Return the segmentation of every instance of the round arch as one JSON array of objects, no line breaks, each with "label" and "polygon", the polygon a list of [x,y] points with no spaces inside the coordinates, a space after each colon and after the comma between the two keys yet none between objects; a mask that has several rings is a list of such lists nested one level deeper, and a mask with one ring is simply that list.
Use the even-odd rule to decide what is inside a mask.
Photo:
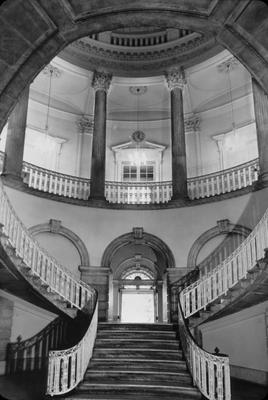
[{"label": "round arch", "polygon": [[211,32],[218,43],[229,50],[250,72],[268,94],[268,63],[266,39],[265,34],[268,22],[268,8],[264,1],[258,0],[253,2],[241,0],[234,2],[213,1],[201,2],[195,0],[191,1],[192,9],[186,3],[173,0],[166,2],[160,2],[156,0],[150,0],[145,3],[138,0],[113,1],[105,0],[97,5],[95,0],[68,0],[62,1],[56,0],[40,4],[36,2],[23,2],[19,0],[7,0],[0,6],[0,17],[2,21],[0,32],[1,37],[0,58],[1,81],[0,94],[0,131],[4,125],[9,114],[23,90],[30,84],[38,73],[68,44],[81,37],[107,30],[111,30],[128,26],[154,26],[174,28],[183,26],[196,32]]},{"label": "round arch", "polygon": [[187,262],[187,268],[192,269],[196,267],[198,254],[206,243],[217,236],[224,234],[231,233],[238,234],[245,238],[248,236],[251,231],[250,229],[241,225],[237,225],[233,224],[227,219],[217,221],[217,225],[201,234],[196,240],[193,244],[189,252]]},{"label": "round arch", "polygon": [[41,233],[50,232],[58,234],[63,236],[71,241],[71,242],[77,250],[79,254],[81,262],[81,266],[85,267],[89,267],[90,265],[89,259],[89,255],[86,247],[82,240],[74,232],[67,228],[63,226],[59,220],[50,219],[48,223],[39,224],[31,227],[27,230],[34,236]]},{"label": "round arch", "polygon": [[153,250],[164,260],[166,260],[166,268],[175,268],[175,260],[172,252],[163,240],[154,235],[144,232],[142,228],[133,228],[132,232],[124,234],[113,240],[106,248],[102,257],[101,264],[102,267],[110,267],[112,259],[115,253],[121,248],[132,243],[135,244],[143,244],[149,246]]}]

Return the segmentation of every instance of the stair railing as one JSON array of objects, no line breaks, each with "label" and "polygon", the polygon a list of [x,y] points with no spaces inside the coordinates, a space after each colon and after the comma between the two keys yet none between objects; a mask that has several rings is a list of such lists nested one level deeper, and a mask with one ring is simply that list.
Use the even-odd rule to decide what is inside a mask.
[{"label": "stair railing", "polygon": [[0,222],[2,231],[8,243],[14,250],[16,255],[20,258],[23,265],[33,276],[37,276],[48,289],[47,290],[58,295],[72,307],[78,309],[82,309],[94,296],[94,289],[90,287],[83,282],[77,280],[73,274],[61,265],[44,249],[40,246],[38,242],[29,232],[18,217],[5,192],[2,182],[0,182]]},{"label": "stair railing", "polygon": [[63,345],[65,341],[67,322],[59,317],[51,322],[43,329],[35,335],[28,339],[22,340],[18,336],[17,342],[9,343],[7,349],[7,362],[6,373],[9,374],[20,372],[44,369],[47,365],[48,352],[53,348],[58,348]]},{"label": "stair railing", "polygon": [[206,308],[209,304],[225,295],[229,289],[236,285],[241,280],[246,278],[247,272],[252,269],[261,258],[263,258],[265,249],[268,247],[268,208],[261,219],[246,239],[223,261],[214,269],[209,273],[182,290],[180,294],[180,301],[185,318],[187,318],[199,311]]},{"label": "stair railing", "polygon": [[179,313],[179,332],[182,349],[188,368],[193,380],[193,383],[208,400],[231,400],[230,379],[230,373],[229,360],[228,356],[221,356],[215,355],[204,350],[196,343],[189,330],[186,323],[181,306],[179,301],[178,307]]},{"label": "stair railing", "polygon": [[97,331],[98,317],[98,304],[96,300],[95,309],[89,326],[84,336],[77,345],[65,350],[53,351],[49,351],[48,377],[47,386],[47,394],[51,396],[64,394],[74,389],[82,380],[84,376],[90,360],[92,356]]}]

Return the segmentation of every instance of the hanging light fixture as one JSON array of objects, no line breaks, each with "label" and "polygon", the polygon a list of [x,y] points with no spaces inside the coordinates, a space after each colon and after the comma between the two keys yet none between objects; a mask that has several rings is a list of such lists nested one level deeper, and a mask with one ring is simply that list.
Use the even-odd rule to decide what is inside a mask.
[{"label": "hanging light fixture", "polygon": [[43,73],[49,77],[48,94],[47,110],[46,114],[45,127],[45,132],[48,137],[49,134],[49,118],[51,102],[51,98],[52,82],[53,77],[59,77],[61,73],[61,71],[56,67],[51,64],[49,64],[44,68]]},{"label": "hanging light fixture", "polygon": [[234,57],[231,57],[219,65],[218,64],[218,69],[220,72],[224,72],[227,74],[228,88],[230,102],[231,112],[231,118],[232,130],[235,135],[236,132],[235,121],[234,110],[233,101],[232,88],[231,75],[231,71],[235,69],[238,65],[239,64],[238,60]]},{"label": "hanging light fixture", "polygon": [[145,155],[141,150],[141,144],[145,139],[145,133],[140,129],[139,124],[139,97],[148,91],[146,86],[133,86],[131,87],[130,88],[130,92],[136,96],[136,130],[132,133],[131,138],[135,145],[135,148],[132,160],[131,160],[134,165],[140,165],[143,163],[145,163],[146,159]]}]

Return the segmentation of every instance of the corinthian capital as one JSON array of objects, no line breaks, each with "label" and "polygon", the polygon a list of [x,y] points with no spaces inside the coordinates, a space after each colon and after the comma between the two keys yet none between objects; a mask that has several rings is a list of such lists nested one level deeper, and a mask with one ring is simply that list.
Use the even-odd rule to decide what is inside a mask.
[{"label": "corinthian capital", "polygon": [[93,131],[93,126],[94,124],[93,119],[91,116],[87,116],[85,115],[80,117],[79,117],[76,122],[78,129],[79,132],[82,133],[92,133]]},{"label": "corinthian capital", "polygon": [[112,79],[112,75],[104,72],[95,71],[94,74],[92,84],[92,86],[96,92],[98,90],[103,90],[107,92],[110,86],[110,84]]},{"label": "corinthian capital", "polygon": [[186,81],[184,71],[182,67],[181,68],[175,69],[168,72],[165,75],[166,80],[169,90],[172,90],[176,88],[183,90],[184,86],[186,83]]}]

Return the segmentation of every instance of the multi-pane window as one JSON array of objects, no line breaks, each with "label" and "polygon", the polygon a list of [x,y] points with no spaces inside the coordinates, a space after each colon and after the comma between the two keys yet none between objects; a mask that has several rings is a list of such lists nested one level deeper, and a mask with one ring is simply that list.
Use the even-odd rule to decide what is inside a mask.
[{"label": "multi-pane window", "polygon": [[124,166],[123,167],[123,181],[137,181],[137,168],[136,166],[126,165]]},{"label": "multi-pane window", "polygon": [[135,165],[123,165],[123,181],[153,181],[154,179],[154,166],[152,165],[139,165],[141,166]]},{"label": "multi-pane window", "polygon": [[154,179],[154,169],[152,165],[145,165],[140,167],[140,180],[143,181],[153,181]]}]

